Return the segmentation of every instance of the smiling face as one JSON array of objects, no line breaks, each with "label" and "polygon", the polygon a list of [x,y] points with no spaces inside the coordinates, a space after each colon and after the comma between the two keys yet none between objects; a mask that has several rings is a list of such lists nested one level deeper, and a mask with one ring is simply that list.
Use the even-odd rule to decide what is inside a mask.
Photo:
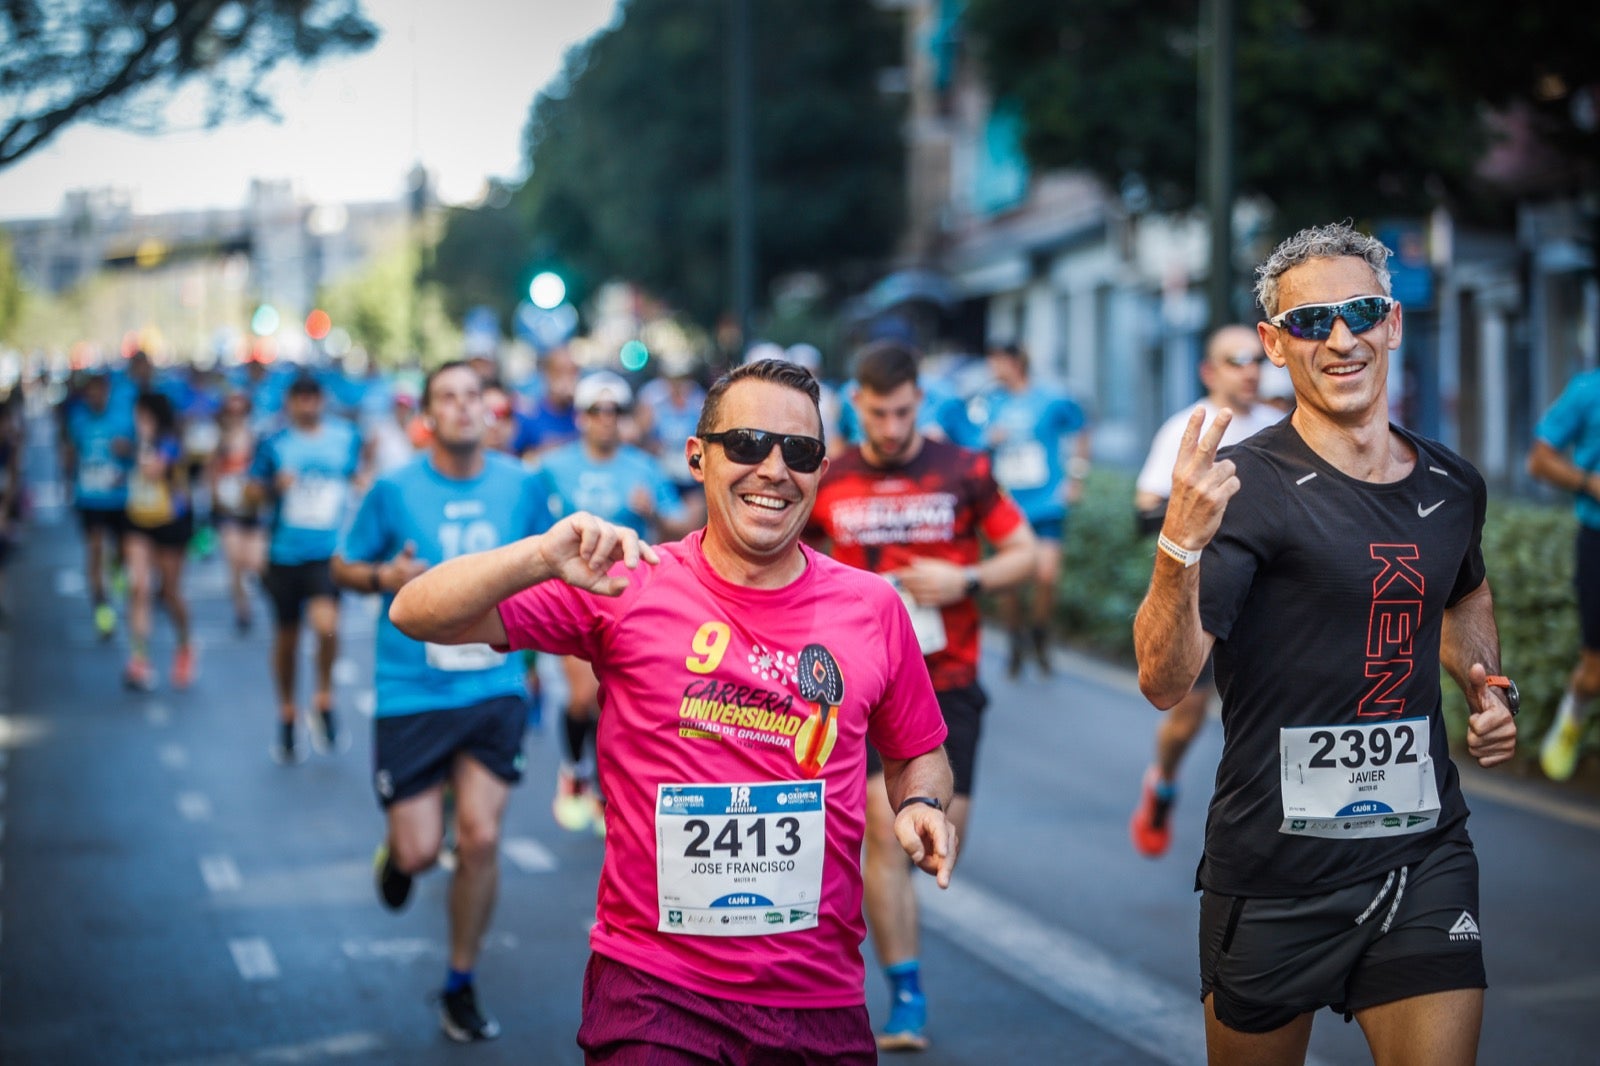
[{"label": "smiling face", "polygon": [[[784,583],[796,576],[803,560],[796,546],[815,501],[817,488],[828,464],[809,474],[795,473],[785,463],[777,445],[756,465],[739,464],[729,459],[721,445],[694,438],[689,441],[689,452],[700,456],[699,476],[705,487],[708,520],[704,546],[706,557],[723,577],[744,584]],[[763,380],[749,379],[734,382],[721,399],[714,432],[743,427],[777,433],[821,437],[820,419],[812,399],[796,389]]]},{"label": "smiling face", "polygon": [[[1306,418],[1344,425],[1364,423],[1375,418],[1388,419],[1387,386],[1390,352],[1399,348],[1401,341],[1401,310],[1397,303],[1383,320],[1364,333],[1354,334],[1342,318],[1336,320],[1329,336],[1321,341],[1295,338],[1287,330],[1264,322],[1258,325],[1259,336],[1272,362],[1288,369],[1294,385],[1297,406],[1296,425]],[[1379,281],[1365,260],[1352,256],[1310,259],[1284,272],[1279,279],[1278,313],[1308,304],[1337,303],[1361,296],[1384,294]]]}]

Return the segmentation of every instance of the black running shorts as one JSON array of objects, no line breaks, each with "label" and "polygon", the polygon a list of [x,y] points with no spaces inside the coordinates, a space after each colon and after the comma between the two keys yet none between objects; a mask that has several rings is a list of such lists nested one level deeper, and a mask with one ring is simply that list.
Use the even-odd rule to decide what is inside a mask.
[{"label": "black running shorts", "polygon": [[[935,693],[948,729],[948,736],[944,745],[952,767],[954,787],[953,794],[959,796],[971,796],[974,782],[976,757],[981,728],[981,717],[989,699],[980,685],[975,683]],[[881,758],[869,743],[868,750],[868,776],[883,773]]]},{"label": "black running shorts", "polygon": [[108,509],[80,507],[76,509],[82,531],[86,534],[97,531],[101,531],[113,537],[120,537],[127,527],[126,513],[122,508]]},{"label": "black running shorts", "polygon": [[524,763],[522,743],[528,715],[528,702],[523,696],[507,695],[465,707],[374,718],[374,788],[381,808],[416,795],[447,779],[456,754],[466,754],[511,786],[521,781]]},{"label": "black running shorts", "polygon": [[1600,652],[1600,530],[1580,525],[1575,539],[1576,553],[1574,584],[1578,606],[1581,642],[1583,649]]},{"label": "black running shorts", "polygon": [[279,627],[291,627],[299,625],[305,604],[313,598],[337,598],[338,591],[332,579],[329,559],[294,564],[269,564],[262,578],[262,585],[273,605],[276,622]]},{"label": "black running shorts", "polygon": [[1347,1016],[1386,1003],[1437,992],[1487,987],[1479,930],[1478,865],[1470,842],[1459,839],[1443,842],[1421,862],[1324,895],[1296,898],[1245,898],[1202,892],[1200,931],[1201,997],[1212,995],[1215,1017],[1229,1028],[1246,1033],[1268,1033],[1325,1006]]}]

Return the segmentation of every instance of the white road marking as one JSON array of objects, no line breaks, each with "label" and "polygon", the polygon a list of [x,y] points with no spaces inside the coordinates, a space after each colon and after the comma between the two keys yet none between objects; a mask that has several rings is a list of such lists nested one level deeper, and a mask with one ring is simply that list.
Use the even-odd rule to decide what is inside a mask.
[{"label": "white road marking", "polygon": [[535,839],[521,837],[516,837],[502,840],[501,853],[523,872],[534,873],[552,872],[559,867],[554,855]]},{"label": "white road marking", "polygon": [[228,944],[230,952],[242,978],[247,981],[274,980],[280,973],[277,961],[269,944],[262,938],[231,939]]},{"label": "white road marking", "polygon": [[330,1059],[358,1056],[374,1056],[387,1050],[382,1035],[373,1032],[357,1031],[297,1044],[275,1046],[199,1060],[191,1060],[181,1066],[249,1066],[253,1064],[282,1064],[315,1063]]},{"label": "white road marking", "polygon": [[209,891],[214,893],[238,891],[243,883],[236,865],[231,858],[225,855],[202,856],[199,861],[201,875]]},{"label": "white road marking", "polygon": [[179,744],[166,744],[159,749],[158,756],[162,764],[167,768],[176,770],[186,768],[189,762],[189,756],[186,748]]},{"label": "white road marking", "polygon": [[152,702],[145,706],[145,716],[148,723],[156,727],[163,727],[171,723],[171,713],[169,708],[162,703]]},{"label": "white road marking", "polygon": [[1534,788],[1519,785],[1513,780],[1500,780],[1496,771],[1484,771],[1469,759],[1455,759],[1463,791],[1470,797],[1481,796],[1526,812],[1538,814],[1582,828],[1600,829],[1600,810],[1586,804],[1577,803],[1542,794]]},{"label": "white road marking", "polygon": [[57,595],[64,598],[80,597],[86,595],[86,579],[80,571],[64,569],[56,572],[55,587]]},{"label": "white road marking", "polygon": [[[419,937],[407,937],[369,940],[347,940],[342,943],[341,949],[345,957],[353,961],[371,961],[408,963],[420,960],[445,960],[448,956],[447,945],[442,941]],[[493,931],[485,936],[481,951],[485,954],[516,951],[520,943],[512,933]]]},{"label": "white road marking", "polygon": [[185,820],[193,822],[210,820],[212,813],[212,807],[209,799],[206,795],[196,792],[183,792],[177,797],[176,804],[181,815]]},{"label": "white road marking", "polygon": [[[1183,989],[1119,962],[1099,946],[1068,931],[1039,921],[1035,916],[966,881],[957,880],[941,892],[930,878],[918,878],[918,896],[928,927],[1047,998],[1121,1040],[1172,1066],[1204,1066],[1206,1061],[1203,1012],[1196,989]],[[1323,1066],[1315,1057],[1307,1057],[1307,1065]]]},{"label": "white road marking", "polygon": [[340,658],[335,661],[332,668],[332,679],[335,684],[342,686],[352,686],[358,683],[360,679],[360,670],[358,664],[353,660],[346,658]]}]

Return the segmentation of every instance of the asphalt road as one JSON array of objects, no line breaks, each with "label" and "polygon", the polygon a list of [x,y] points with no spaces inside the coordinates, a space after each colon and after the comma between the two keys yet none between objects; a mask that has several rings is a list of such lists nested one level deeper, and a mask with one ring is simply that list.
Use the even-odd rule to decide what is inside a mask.
[{"label": "asphalt road", "polygon": [[[383,826],[369,783],[373,600],[345,597],[337,695],[355,743],[345,752],[282,768],[267,758],[274,723],[264,602],[254,634],[233,633],[217,559],[192,564],[187,580],[201,644],[200,680],[187,692],[128,693],[119,682],[124,645],[96,641],[83,588],[76,528],[44,484],[35,521],[5,575],[11,624],[0,636],[0,1063],[580,1063],[574,1032],[602,841],[561,831],[548,814],[557,752],[549,723],[529,735],[530,771],[507,811],[500,903],[479,967],[479,990],[505,1031],[496,1043],[460,1049],[440,1035],[428,997],[445,972],[444,873],[427,874],[405,913],[388,914],[374,899],[369,858]],[[992,640],[983,665],[991,696],[971,830],[954,885],[944,894],[925,884],[924,966],[934,1048],[909,1060],[932,1064],[1179,1064],[1205,1061],[1196,983],[1194,866],[1221,730],[1208,728],[1186,764],[1173,853],[1157,862],[1133,854],[1126,827],[1157,719],[1124,671],[1061,652],[1055,677],[1005,678]],[[1482,1063],[1591,1063],[1600,1032],[1600,915],[1592,901],[1600,876],[1600,805],[1580,792],[1500,773],[1468,775],[1468,794],[1483,876],[1481,918],[1490,977]],[[1370,1062],[1358,1028],[1327,1012],[1318,1018],[1311,1051],[1320,1064]],[[867,1003],[880,1021],[887,992],[870,966]],[[166,674],[172,639],[159,619],[155,659]]]}]

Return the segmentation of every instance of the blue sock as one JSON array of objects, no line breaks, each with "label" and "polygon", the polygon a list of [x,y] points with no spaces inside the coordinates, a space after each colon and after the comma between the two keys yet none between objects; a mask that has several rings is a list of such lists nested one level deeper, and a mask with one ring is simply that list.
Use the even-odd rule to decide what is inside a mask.
[{"label": "blue sock", "polygon": [[1159,779],[1154,788],[1154,792],[1158,800],[1165,802],[1171,802],[1175,797],[1178,790],[1175,782],[1163,779]]},{"label": "blue sock", "polygon": [[454,993],[465,987],[470,986],[473,982],[473,971],[459,971],[452,968],[448,970],[444,990],[445,994]]},{"label": "blue sock", "polygon": [[890,982],[892,994],[898,997],[903,991],[919,997],[922,993],[920,987],[920,964],[918,959],[911,959],[885,968],[885,974]]}]

